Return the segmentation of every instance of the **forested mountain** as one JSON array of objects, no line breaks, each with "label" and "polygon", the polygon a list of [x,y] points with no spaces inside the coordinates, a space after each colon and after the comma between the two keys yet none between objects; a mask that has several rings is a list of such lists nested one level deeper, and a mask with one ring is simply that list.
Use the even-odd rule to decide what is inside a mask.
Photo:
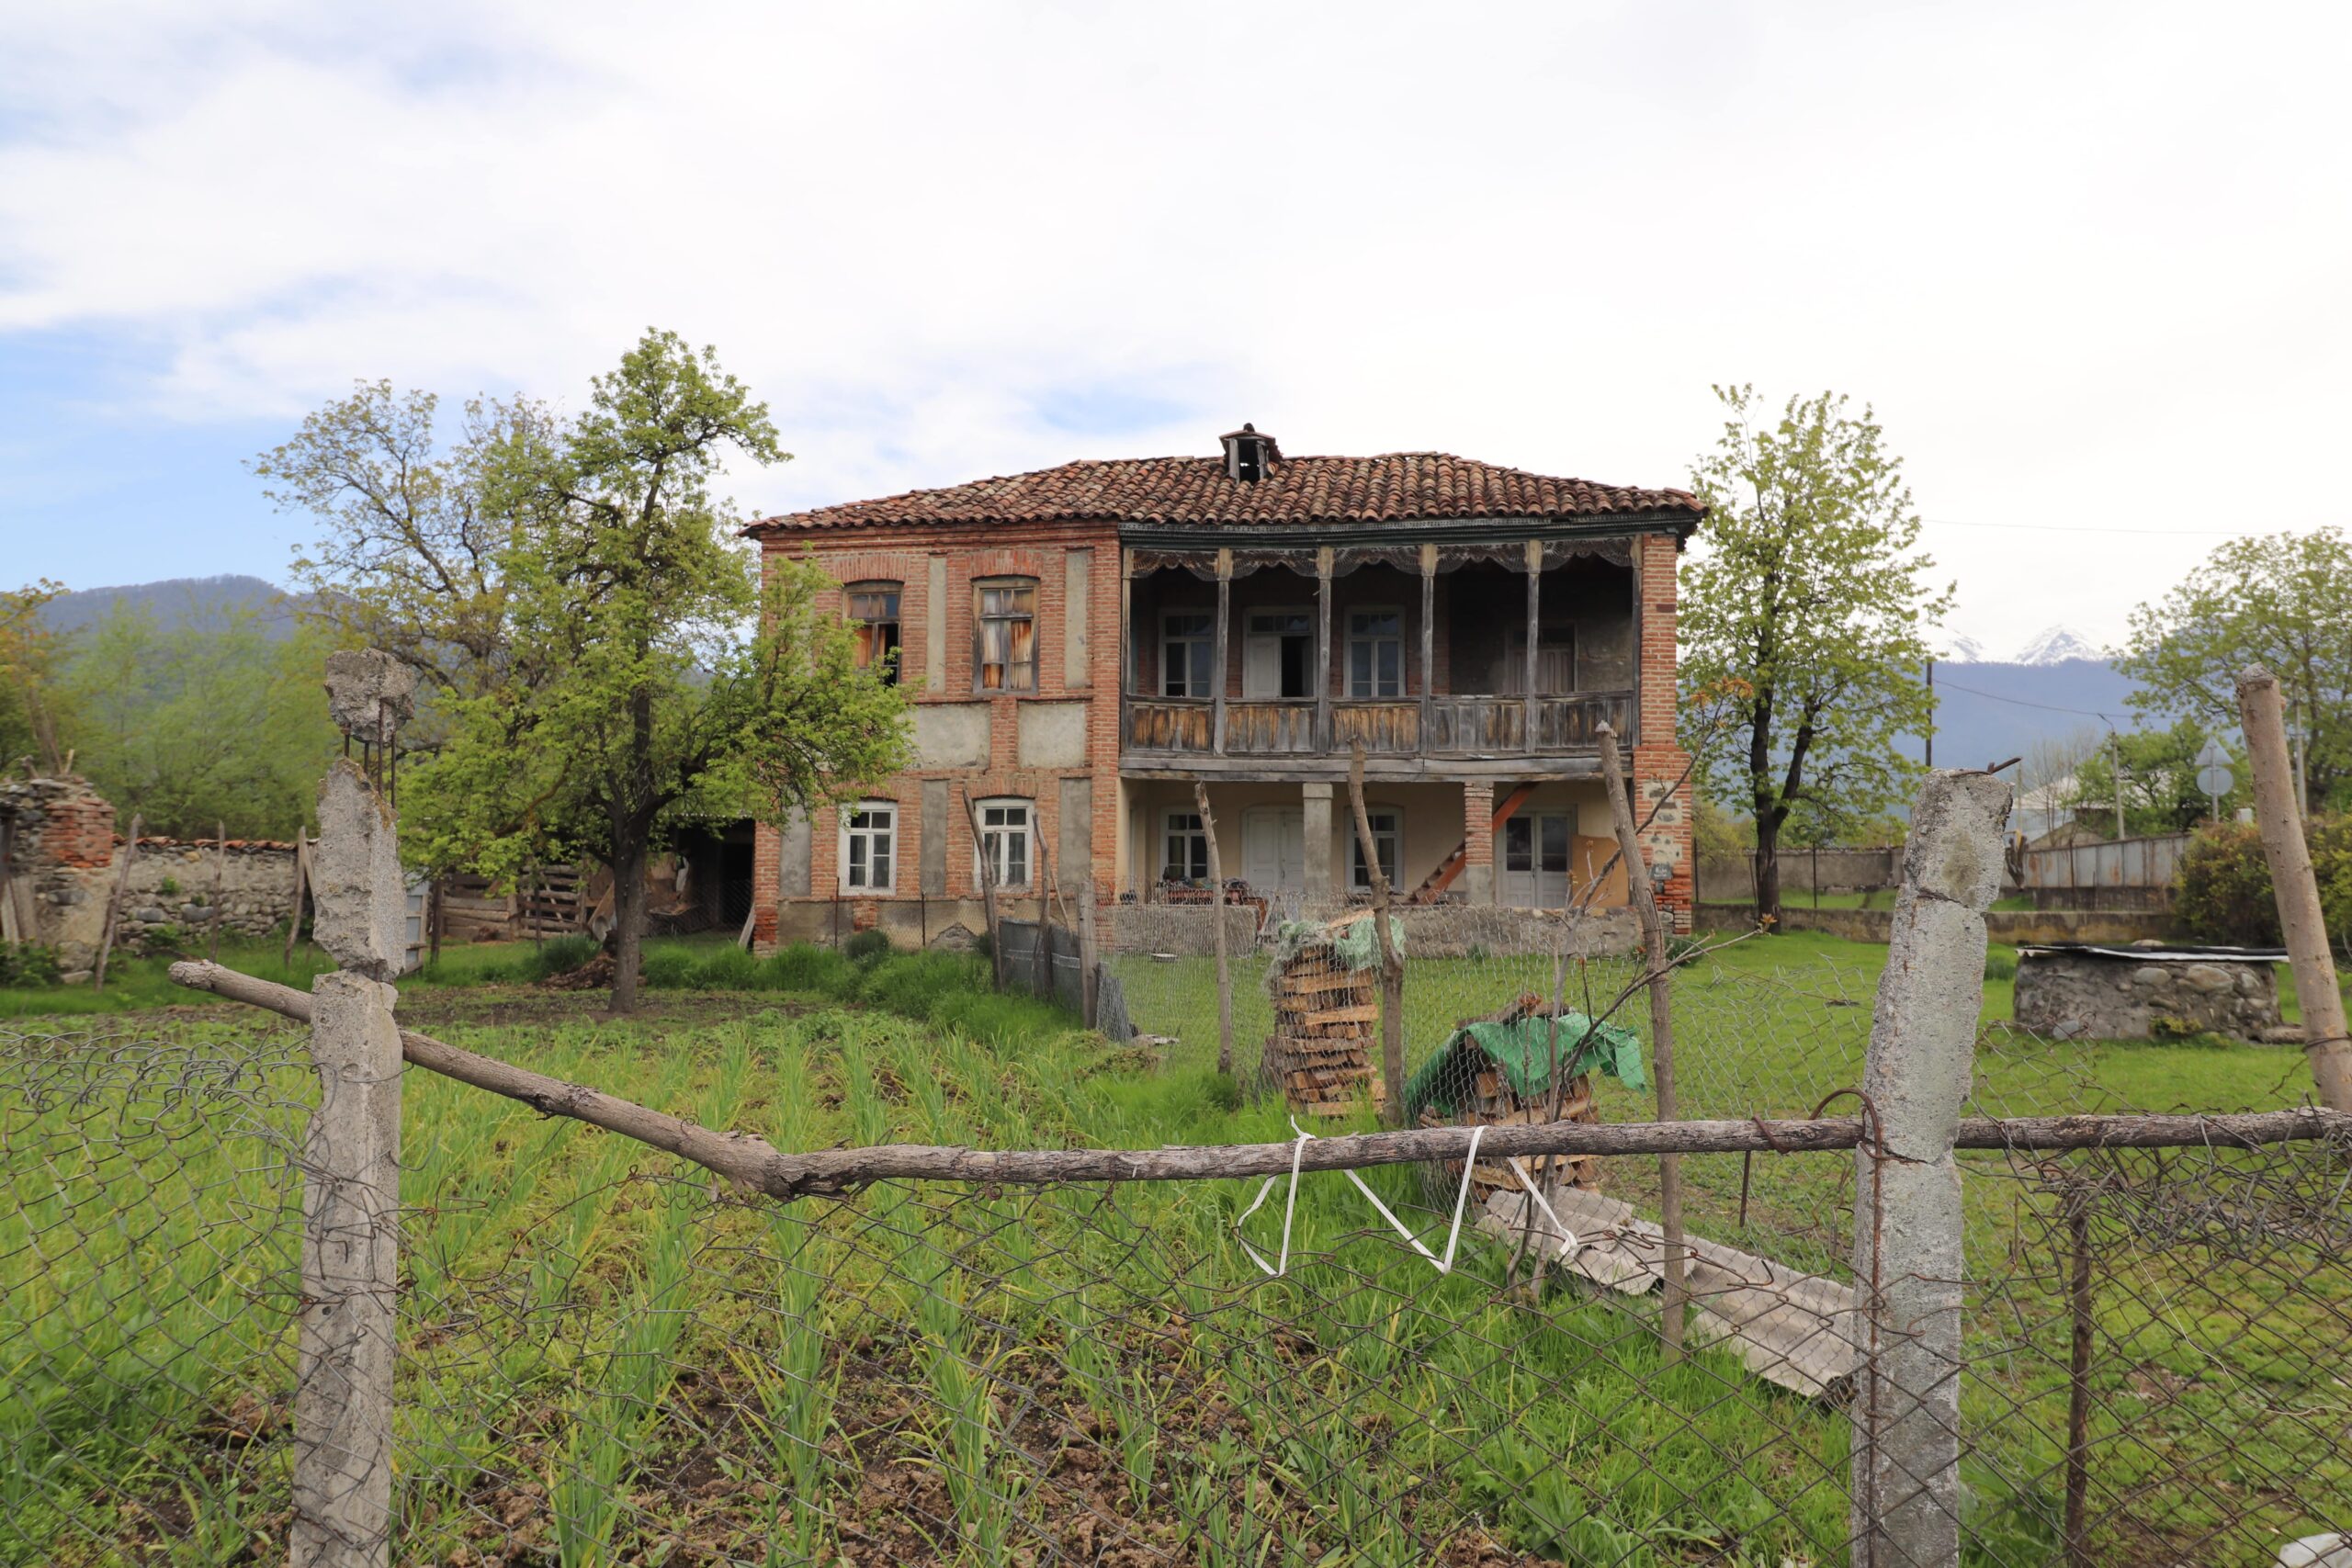
[{"label": "forested mountain", "polygon": [[281,589],[257,577],[232,574],[214,577],[172,579],[142,583],[93,588],[65,593],[51,603],[43,612],[47,624],[61,633],[79,633],[94,626],[121,606],[146,610],[158,631],[170,632],[190,622],[218,622],[225,613],[251,613],[265,635],[276,638],[291,634],[294,619]]}]

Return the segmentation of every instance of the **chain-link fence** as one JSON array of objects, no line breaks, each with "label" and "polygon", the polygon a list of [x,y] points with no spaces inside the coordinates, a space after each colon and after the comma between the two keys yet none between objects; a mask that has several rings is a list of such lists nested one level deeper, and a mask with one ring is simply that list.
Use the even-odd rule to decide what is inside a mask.
[{"label": "chain-link fence", "polygon": [[[668,1051],[574,1029],[497,1036],[503,1055],[791,1149],[897,1145],[1062,1148],[1263,1139],[1279,1145],[1273,1178],[970,1184],[883,1179],[785,1204],[735,1191],[652,1149],[424,1072],[406,1073],[391,1560],[403,1562],[1819,1563],[1848,1562],[1853,1451],[1871,1428],[1853,1394],[1870,1292],[1850,1269],[1856,1157],[1767,1120],[1747,1152],[1717,1152],[1725,1121],[1694,1122],[1679,1136],[1690,1178],[1690,1348],[1671,1359],[1657,1333],[1653,1157],[1583,1155],[1574,1171],[1502,1154],[1503,1115],[1454,1159],[1309,1169],[1282,1102],[1218,1105],[1202,1075],[1152,1073],[1090,1034],[992,1045],[876,1013],[750,1016]],[[2206,1147],[2071,1152],[1993,1146],[1967,1152],[1959,1511],[1968,1562],[2267,1563],[2293,1538],[2352,1527],[2352,1437],[2341,1355],[2352,1299],[2343,1136],[2247,1146],[2214,1123]],[[303,1123],[318,1094],[298,1032],[243,1019],[0,1035],[0,1150],[13,1199],[0,1217],[0,1401],[8,1426],[0,1560],[81,1564],[244,1562],[283,1556],[289,1519]],[[2009,1074],[2038,1098],[2074,1070],[2006,1061],[2062,1049],[1995,1033],[1981,1043],[1979,1111]],[[1717,979],[1759,1027],[1802,1016],[1781,976]],[[1510,1072],[1476,1040],[1446,1093]],[[1532,1011],[1498,1027],[1545,1041],[1565,1020]],[[1581,1075],[1593,1095],[1639,1093],[1594,1066]],[[2030,1145],[2052,1123],[2002,1122]]]}]

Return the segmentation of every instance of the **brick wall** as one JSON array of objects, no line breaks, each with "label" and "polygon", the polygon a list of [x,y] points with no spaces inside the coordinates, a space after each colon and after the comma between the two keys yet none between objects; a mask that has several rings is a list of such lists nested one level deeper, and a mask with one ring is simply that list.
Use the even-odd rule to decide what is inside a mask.
[{"label": "brick wall", "polygon": [[1689,759],[1677,742],[1676,634],[1678,541],[1670,536],[1645,536],[1637,540],[1640,637],[1637,743],[1633,755],[1634,805],[1637,818],[1656,815],[1644,837],[1644,852],[1652,863],[1670,866],[1671,875],[1660,889],[1660,901],[1678,931],[1690,931],[1695,901],[1691,784],[1684,776]]},{"label": "brick wall", "polygon": [[[767,557],[809,558],[833,583],[893,580],[900,586],[900,681],[916,709],[959,706],[986,709],[989,731],[988,761],[978,768],[915,765],[863,791],[860,799],[891,801],[899,811],[893,888],[887,894],[841,888],[843,901],[857,900],[844,930],[888,922],[881,906],[922,900],[922,845],[933,834],[945,838],[945,891],[931,899],[975,899],[980,893],[966,800],[1019,796],[1032,802],[1035,850],[1051,858],[1053,882],[1067,898],[1091,873],[1102,898],[1114,897],[1119,730],[1120,554],[1115,529],[1105,523],[863,529],[848,536],[820,529],[763,541]],[[975,691],[975,580],[998,577],[1035,578],[1036,689],[1022,694]],[[1035,703],[1082,704],[1083,742],[1078,761],[1068,766],[1023,766],[1020,757],[1021,711]],[[754,836],[754,946],[767,951],[779,942],[782,887],[783,833],[775,825],[760,824]],[[811,814],[809,903],[832,903],[842,858],[841,812],[828,807]],[[1091,869],[1061,865],[1063,782],[1091,780]],[[1086,659],[1073,665],[1068,633],[1072,555],[1087,559]],[[948,780],[950,803],[944,822],[925,819],[922,783]],[[837,587],[820,595],[819,608],[840,612],[842,593]],[[933,604],[933,572],[944,581],[944,597]]]}]

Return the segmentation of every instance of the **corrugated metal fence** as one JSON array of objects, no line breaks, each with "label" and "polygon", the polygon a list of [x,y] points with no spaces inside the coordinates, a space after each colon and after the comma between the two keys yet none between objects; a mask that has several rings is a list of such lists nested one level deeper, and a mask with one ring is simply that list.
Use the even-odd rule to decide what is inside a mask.
[{"label": "corrugated metal fence", "polygon": [[2171,886],[2190,836],[2164,835],[2027,850],[2023,855],[2022,882],[2029,890],[2044,891],[2113,888],[2163,889]]}]

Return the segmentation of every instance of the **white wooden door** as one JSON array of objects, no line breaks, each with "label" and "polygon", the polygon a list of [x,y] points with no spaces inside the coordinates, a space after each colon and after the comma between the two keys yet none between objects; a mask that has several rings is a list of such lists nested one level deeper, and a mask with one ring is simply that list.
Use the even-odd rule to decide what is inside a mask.
[{"label": "white wooden door", "polygon": [[1558,908],[1566,905],[1571,887],[1571,851],[1575,818],[1573,811],[1521,811],[1505,821],[1502,832],[1500,892],[1502,903],[1515,907]]},{"label": "white wooden door", "polygon": [[1297,890],[1304,886],[1303,807],[1253,807],[1243,812],[1243,877],[1256,891]]}]

